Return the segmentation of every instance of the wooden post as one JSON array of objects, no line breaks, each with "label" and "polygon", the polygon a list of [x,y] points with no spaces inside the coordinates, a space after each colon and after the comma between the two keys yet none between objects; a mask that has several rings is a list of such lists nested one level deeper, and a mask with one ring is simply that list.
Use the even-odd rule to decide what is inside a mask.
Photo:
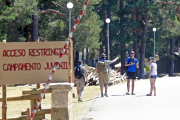
[{"label": "wooden post", "polygon": [[40,88],[40,84],[38,84],[36,86],[38,90]]},{"label": "wooden post", "polygon": [[6,90],[6,85],[3,85],[2,88],[2,120],[7,120],[7,103]]},{"label": "wooden post", "polygon": [[31,120],[30,113],[30,108],[27,108],[27,120]]},{"label": "wooden post", "polygon": [[[7,120],[7,102],[6,89],[7,86],[6,85],[2,85],[2,120]],[[3,43],[6,43],[6,40],[3,40]]]},{"label": "wooden post", "polygon": [[[36,85],[38,90],[40,88],[40,84],[39,84]],[[36,42],[39,42],[39,39],[37,39]]]},{"label": "wooden post", "polygon": [[31,101],[31,110],[33,110],[36,104],[36,99],[32,100]]},{"label": "wooden post", "polygon": [[[36,104],[36,99],[34,99],[30,101],[31,106],[31,110],[33,110]],[[38,91],[35,89],[33,89],[33,91]]]},{"label": "wooden post", "polygon": [[[40,84],[38,84],[36,86],[38,90],[40,88]],[[38,109],[41,109],[41,104],[40,104]],[[36,42],[39,42],[39,39],[37,39]]]},{"label": "wooden post", "polygon": [[68,72],[68,77],[69,81],[67,82],[72,83],[72,65],[71,61],[72,57],[72,42],[71,41],[73,40],[70,40],[69,45],[69,60],[68,65],[69,63]]},{"label": "wooden post", "polygon": [[[36,85],[38,90],[40,88],[40,84],[39,84]],[[37,39],[36,42],[39,42],[39,39]]]}]

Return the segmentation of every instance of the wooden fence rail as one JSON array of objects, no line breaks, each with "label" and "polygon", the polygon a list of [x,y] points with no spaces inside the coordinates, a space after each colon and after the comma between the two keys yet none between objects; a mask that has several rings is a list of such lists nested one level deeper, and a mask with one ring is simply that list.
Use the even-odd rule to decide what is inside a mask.
[{"label": "wooden fence rail", "polygon": [[[43,90],[44,89],[40,89],[36,90],[35,91],[33,90],[23,90],[22,93],[23,95],[30,94],[40,94]],[[46,92],[47,93],[51,93],[51,90],[53,89],[49,88],[48,88]]]},{"label": "wooden fence rail", "polygon": [[[36,115],[49,114],[51,114],[51,109],[45,109],[37,111]],[[27,111],[23,111],[22,110],[21,115],[27,115]]]},{"label": "wooden fence rail", "polygon": [[[39,97],[39,95],[23,95],[21,96],[11,97],[7,97],[7,101],[15,101],[28,100],[38,99]],[[4,99],[0,98],[0,102],[2,102],[2,100]],[[45,98],[45,97],[44,96],[44,98]]]},{"label": "wooden fence rail", "polygon": [[[27,89],[22,91],[22,96],[7,97],[7,99],[6,97],[7,101],[17,101],[26,100],[30,100],[31,108],[32,109],[33,109],[36,103],[36,101],[39,97],[39,94],[44,90],[42,89]],[[34,115],[34,120],[40,120],[45,119],[45,114],[51,114],[51,109],[45,109],[41,110],[38,110],[35,116]],[[31,117],[29,116],[27,111],[22,111],[21,114],[22,116],[14,118],[10,118],[4,119],[7,120],[27,120],[28,117]],[[51,93],[52,88],[48,88],[46,93]],[[0,102],[4,101],[3,100],[3,98],[0,98]],[[45,94],[44,97],[43,99],[45,99]],[[0,119],[0,120],[5,120],[3,119]],[[29,110],[29,109],[30,108],[26,109]]]},{"label": "wooden fence rail", "polygon": [[[7,118],[7,120],[27,120],[27,115],[23,115],[25,116],[21,116],[16,118]],[[45,119],[45,114],[43,115],[36,115],[34,116],[34,120],[38,120]],[[0,120],[2,120],[1,118]]]}]

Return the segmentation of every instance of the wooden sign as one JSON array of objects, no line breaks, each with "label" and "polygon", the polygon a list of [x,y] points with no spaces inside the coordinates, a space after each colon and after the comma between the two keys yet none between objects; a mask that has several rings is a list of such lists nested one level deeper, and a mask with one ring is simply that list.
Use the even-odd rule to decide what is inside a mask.
[{"label": "wooden sign", "polygon": [[[42,83],[46,83],[55,63],[57,60],[59,55],[65,44],[64,40],[61,42],[21,42],[5,43],[1,43],[0,46],[0,85],[15,84],[31,84]],[[68,47],[67,49],[68,50],[64,53],[63,58],[60,63],[57,67],[56,73],[53,76],[52,82],[68,82],[69,80],[69,66],[72,68],[70,65],[72,65],[73,57],[69,56],[70,52]],[[70,50],[71,50],[72,53],[72,47]]]}]

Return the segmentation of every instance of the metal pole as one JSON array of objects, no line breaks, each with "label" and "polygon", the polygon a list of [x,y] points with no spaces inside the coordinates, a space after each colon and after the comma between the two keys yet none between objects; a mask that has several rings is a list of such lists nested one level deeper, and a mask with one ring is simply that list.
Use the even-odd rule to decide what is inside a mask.
[{"label": "metal pole", "polygon": [[109,22],[108,24],[108,61],[109,59]]},{"label": "metal pole", "polygon": [[[109,59],[109,22],[108,24],[108,61]],[[108,73],[109,83],[110,81],[110,64],[108,67]]]},{"label": "metal pole", "polygon": [[155,30],[154,32],[154,59],[155,57]]},{"label": "metal pole", "polygon": [[71,9],[69,9],[69,35],[71,31]]}]

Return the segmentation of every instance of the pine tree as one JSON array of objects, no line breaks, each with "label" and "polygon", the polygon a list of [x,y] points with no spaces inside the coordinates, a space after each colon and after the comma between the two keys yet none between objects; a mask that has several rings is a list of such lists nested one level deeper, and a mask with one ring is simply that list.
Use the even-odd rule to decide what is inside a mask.
[{"label": "pine tree", "polygon": [[[41,0],[38,5],[38,9],[44,10],[53,8],[54,10],[59,11],[65,15],[67,17],[63,17],[58,15],[54,13],[48,13],[39,15],[39,36],[43,38],[44,40],[49,41],[62,41],[66,40],[69,33],[69,11],[66,5],[70,1],[68,0],[59,0],[45,1]],[[76,52],[75,57],[77,62],[79,53],[80,52],[85,48],[88,47],[90,50],[89,56],[93,56],[92,57],[88,59],[92,59],[98,51],[100,45],[99,40],[99,34],[101,30],[100,26],[101,28],[102,22],[98,19],[100,19],[96,12],[94,11],[95,7],[95,5],[99,3],[100,1],[95,0],[91,0],[89,4],[72,38],[74,45],[74,52]],[[74,6],[72,10],[71,11],[72,25],[71,23],[72,28],[74,24],[81,11],[85,1],[83,0],[78,0],[80,1],[75,1],[73,2]]]},{"label": "pine tree", "polygon": [[18,42],[20,41],[24,41],[26,40],[24,36],[25,33],[24,32],[23,28],[27,25],[29,25],[32,21],[32,20],[31,16],[33,12],[33,8],[32,10],[34,4],[33,1],[23,0],[12,1],[6,0],[3,4],[3,2],[4,1],[0,0],[1,7],[0,8],[0,21],[2,24],[0,26],[0,31],[1,29],[0,36],[0,40],[7,39],[8,42],[12,42],[14,41]]}]

